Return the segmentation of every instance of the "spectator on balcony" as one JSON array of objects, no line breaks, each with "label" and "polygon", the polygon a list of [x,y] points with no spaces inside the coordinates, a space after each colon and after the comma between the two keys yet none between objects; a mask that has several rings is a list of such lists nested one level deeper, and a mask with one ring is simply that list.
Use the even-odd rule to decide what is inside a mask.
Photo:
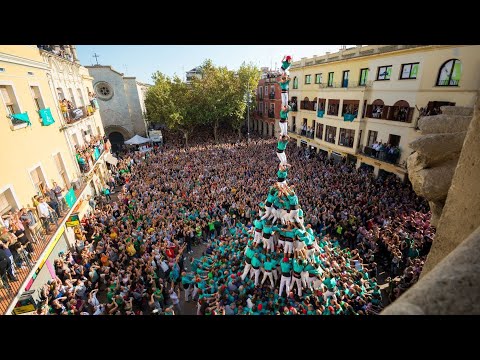
[{"label": "spectator on balcony", "polygon": [[66,189],[61,187],[54,181],[53,182],[53,189],[52,189],[54,192],[58,201],[60,209],[60,211],[64,211],[64,200],[63,191],[67,190]]},{"label": "spectator on balcony", "polygon": [[301,131],[301,135],[304,136],[306,135],[307,128],[307,124],[305,122],[302,126]]},{"label": "spectator on balcony", "polygon": [[53,213],[55,210],[47,203],[45,198],[43,197],[39,197],[38,200],[39,200],[39,204],[37,206],[37,212],[40,219],[44,227],[46,232],[48,233],[50,228],[48,223],[56,223]]},{"label": "spectator on balcony", "polygon": [[59,101],[62,114],[66,122],[69,123],[70,118],[68,110],[68,103],[66,99],[64,98],[63,100]]},{"label": "spectator on balcony", "polygon": [[98,109],[98,103],[96,94],[93,92],[89,92],[88,94],[90,103],[91,105],[94,109]]}]

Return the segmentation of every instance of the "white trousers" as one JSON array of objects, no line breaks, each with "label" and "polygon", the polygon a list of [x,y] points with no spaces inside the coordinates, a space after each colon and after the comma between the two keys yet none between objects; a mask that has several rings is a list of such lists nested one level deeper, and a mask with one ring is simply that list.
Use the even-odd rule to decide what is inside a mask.
[{"label": "white trousers", "polygon": [[302,285],[301,278],[297,278],[294,276],[292,276],[290,287],[292,291],[296,283],[297,287],[297,292],[298,296],[302,297]]},{"label": "white trousers", "polygon": [[256,245],[260,243],[262,240],[262,232],[259,232],[255,231],[254,237],[254,241],[253,241]]},{"label": "white trousers", "polygon": [[289,253],[287,254],[293,253],[293,242],[287,241],[285,241],[284,252],[285,254]]},{"label": "white trousers", "polygon": [[288,106],[288,91],[286,92],[282,92],[281,95],[282,103],[282,107],[284,106]]},{"label": "white trousers", "polygon": [[274,280],[275,280],[275,283],[278,279],[278,274],[277,269],[274,269],[272,272]]},{"label": "white trousers", "polygon": [[275,284],[273,279],[273,275],[272,271],[269,272],[265,271],[264,274],[263,278],[261,282],[262,286],[267,278],[268,277],[270,281],[272,287],[274,287]]},{"label": "white trousers", "polygon": [[290,285],[291,277],[287,277],[283,275],[282,274],[281,278],[279,294],[279,296],[282,296],[284,286],[285,288],[286,286],[286,290],[287,296],[290,292]]},{"label": "white trousers", "polygon": [[262,220],[269,218],[271,216],[273,207],[269,207],[265,206],[266,212],[265,210],[265,214],[261,217],[261,221]]},{"label": "white trousers", "polygon": [[186,289],[184,290],[185,294],[185,301],[188,301],[189,299],[189,297],[193,290],[192,289],[192,285],[190,284],[188,289]]},{"label": "white trousers", "polygon": [[260,269],[261,268],[255,269],[252,267],[255,280],[255,286],[257,286],[259,281]]},{"label": "white trousers", "polygon": [[245,263],[245,266],[243,274],[241,276],[242,281],[246,280],[245,279],[245,278],[249,272],[249,271],[251,268],[251,264]]},{"label": "white trousers", "polygon": [[291,209],[290,214],[290,221],[292,222],[296,222],[300,223],[300,218],[298,216],[298,209]]},{"label": "white trousers", "polygon": [[279,158],[281,164],[283,165],[287,164],[287,160],[286,156],[285,151],[284,151],[280,153],[278,152],[276,153],[278,158]]},{"label": "white trousers", "polygon": [[269,239],[263,238],[264,243],[265,245],[265,249],[268,251],[272,252],[274,251],[274,247],[273,238],[271,235]]},{"label": "white trousers", "polygon": [[280,121],[279,124],[281,130],[280,135],[280,136],[284,135],[288,135],[288,132],[287,121],[284,122]]},{"label": "white trousers", "polygon": [[302,271],[301,274],[301,278],[303,287],[307,288],[307,282],[309,275],[307,271]]}]

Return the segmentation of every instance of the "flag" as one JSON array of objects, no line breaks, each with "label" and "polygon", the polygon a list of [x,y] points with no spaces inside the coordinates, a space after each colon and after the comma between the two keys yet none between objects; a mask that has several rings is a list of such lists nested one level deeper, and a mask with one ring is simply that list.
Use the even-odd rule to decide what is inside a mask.
[{"label": "flag", "polygon": [[50,108],[44,108],[46,109],[41,109],[39,110],[39,114],[42,120],[42,125],[47,126],[48,126],[54,123],[55,121],[52,116]]},{"label": "flag", "polygon": [[31,123],[28,116],[27,112],[23,112],[25,113],[16,114],[12,114],[10,115],[11,119],[19,120],[27,123],[29,127],[30,125],[31,127]]}]

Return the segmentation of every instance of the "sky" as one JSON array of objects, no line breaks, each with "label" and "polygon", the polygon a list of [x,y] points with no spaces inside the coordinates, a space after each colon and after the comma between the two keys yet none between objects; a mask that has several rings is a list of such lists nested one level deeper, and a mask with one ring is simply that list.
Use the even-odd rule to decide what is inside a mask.
[{"label": "sky", "polygon": [[[279,67],[284,55],[291,55],[294,62],[304,57],[311,57],[315,55],[324,55],[326,51],[334,52],[338,51],[341,45],[77,45],[77,52],[82,65],[87,66],[96,64],[96,60],[93,56],[95,53],[99,55],[98,60],[99,65],[110,65],[117,71],[123,73],[127,76],[136,76],[138,81],[152,84],[151,75],[158,70],[169,76],[176,74],[183,78],[186,71],[202,64],[205,59],[211,59],[216,66],[226,66],[230,69],[237,69],[243,61],[252,62],[259,67]],[[346,45],[350,47],[355,45]]]}]

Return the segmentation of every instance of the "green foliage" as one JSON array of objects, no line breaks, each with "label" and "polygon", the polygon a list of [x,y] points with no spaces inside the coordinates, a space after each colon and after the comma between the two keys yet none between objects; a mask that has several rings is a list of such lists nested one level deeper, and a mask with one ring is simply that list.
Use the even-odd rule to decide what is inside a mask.
[{"label": "green foliage", "polygon": [[147,119],[151,122],[158,122],[164,124],[170,129],[180,131],[184,134],[186,139],[193,131],[196,125],[207,125],[212,127],[216,141],[217,139],[217,129],[224,124],[239,130],[245,120],[247,105],[247,89],[250,94],[250,107],[253,108],[255,99],[254,93],[260,77],[260,70],[252,64],[242,64],[238,71],[229,70],[225,67],[216,67],[211,60],[205,60],[201,67],[201,77],[193,79],[190,85],[185,83],[178,77],[170,78],[158,71],[151,76],[155,84],[148,90],[145,101],[147,112]]}]

